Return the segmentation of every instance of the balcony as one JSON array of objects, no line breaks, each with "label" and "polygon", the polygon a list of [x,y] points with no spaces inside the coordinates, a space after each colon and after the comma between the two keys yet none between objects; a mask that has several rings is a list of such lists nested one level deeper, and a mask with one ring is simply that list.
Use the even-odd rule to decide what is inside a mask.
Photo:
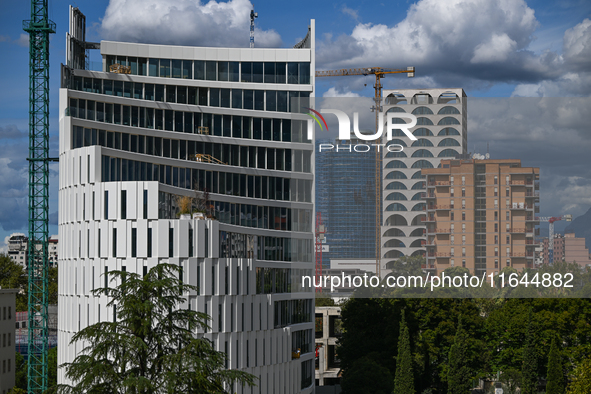
[{"label": "balcony", "polygon": [[429,187],[440,186],[450,186],[450,181],[430,181],[428,184]]},{"label": "balcony", "polygon": [[528,197],[539,197],[540,192],[533,192],[529,191],[527,192],[526,192],[525,196]]},{"label": "balcony", "polygon": [[540,245],[540,242],[538,242],[532,239],[528,239],[527,241],[526,239],[526,245],[531,246],[536,246]]},{"label": "balcony", "polygon": [[528,216],[527,218],[526,216],[526,221],[535,222],[539,222],[539,217]]},{"label": "balcony", "polygon": [[434,216],[429,216],[431,217],[425,217],[420,219],[422,223],[423,222],[434,222],[435,220]]},{"label": "balcony", "polygon": [[435,198],[435,194],[433,193],[429,193],[423,198]]},{"label": "balcony", "polygon": [[427,229],[427,233],[432,233],[430,234],[436,233],[440,234],[445,233],[450,233],[450,229],[443,229],[437,228],[439,229]]},{"label": "balcony", "polygon": [[526,229],[524,228],[509,228],[507,231],[507,232],[512,233],[525,233],[526,231]]},{"label": "balcony", "polygon": [[513,258],[522,257],[534,257],[534,254],[529,252],[511,252],[509,255],[509,257]]}]

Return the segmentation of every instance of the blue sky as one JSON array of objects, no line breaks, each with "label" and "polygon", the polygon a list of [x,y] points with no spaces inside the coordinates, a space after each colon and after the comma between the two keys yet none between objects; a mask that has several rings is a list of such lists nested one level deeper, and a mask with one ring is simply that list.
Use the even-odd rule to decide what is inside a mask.
[{"label": "blue sky", "polygon": [[[413,79],[394,77],[384,79],[385,88],[421,87],[463,87],[470,97],[509,97],[514,96],[589,97],[591,92],[591,2],[584,0],[563,1],[521,0],[423,0],[416,2],[390,1],[322,2],[306,0],[288,4],[276,1],[255,1],[255,9],[259,14],[255,39],[258,46],[291,46],[304,36],[310,19],[316,19],[317,67],[323,69],[376,66],[398,68],[414,65],[417,69],[417,77]],[[140,0],[80,1],[74,4],[87,16],[88,40],[112,39],[208,46],[248,46],[248,13],[252,4],[247,0],[208,3],[185,0]],[[0,87],[0,184],[0,249],[5,237],[14,232],[26,232],[26,169],[28,118],[28,38],[22,30],[22,20],[29,19],[30,5],[27,1],[13,2],[3,1],[0,19]],[[68,2],[49,0],[50,18],[57,23],[57,34],[52,35],[50,51],[50,127],[52,156],[57,156],[59,65],[65,60],[65,33],[68,28]],[[591,174],[582,168],[576,174],[546,171],[556,177],[547,182],[574,196],[563,203],[548,203],[546,212],[570,209],[575,215],[584,213],[591,204],[591,192]],[[372,77],[318,79],[317,96],[373,96]],[[52,164],[50,211],[52,215],[51,233],[56,233],[57,187],[57,166]],[[567,149],[548,152],[556,168],[569,168],[569,160],[586,161],[588,157],[573,158]],[[587,147],[590,140],[588,123],[572,133],[581,137],[581,146]],[[469,123],[469,141],[486,141],[484,134],[472,130]],[[522,150],[523,158],[540,159],[540,148],[532,151]],[[502,138],[497,136],[498,157],[503,156]],[[90,60],[100,60],[96,53]],[[542,215],[546,208],[542,199]]]}]

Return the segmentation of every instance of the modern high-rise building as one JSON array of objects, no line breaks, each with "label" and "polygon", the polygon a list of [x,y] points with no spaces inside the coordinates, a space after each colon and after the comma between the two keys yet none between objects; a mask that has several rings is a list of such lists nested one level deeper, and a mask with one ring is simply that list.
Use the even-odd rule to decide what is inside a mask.
[{"label": "modern high-rise building", "polygon": [[[66,66],[62,66],[62,87],[60,91],[59,274],[59,364],[72,361],[82,346],[69,343],[75,333],[89,325],[118,318],[105,296],[94,296],[92,290],[106,285],[106,275],[114,269],[141,274],[160,263],[179,264],[185,281],[200,288],[188,294],[185,306],[211,315],[211,330],[197,332],[213,341],[215,348],[228,354],[228,368],[246,371],[258,376],[257,387],[233,387],[237,393],[312,393],[314,381],[314,292],[301,286],[301,275],[313,275],[314,145],[306,133],[307,116],[290,109],[314,95],[314,20],[305,38],[293,48],[278,49],[189,47],[115,42],[85,43],[83,14],[72,8]],[[204,209],[205,219],[178,217],[181,196],[193,198],[193,206]],[[102,71],[84,69],[86,48],[101,48]],[[63,371],[59,370],[58,383],[67,383]]]},{"label": "modern high-rise building", "polygon": [[[315,185],[316,189],[316,211],[321,214],[322,223],[325,227],[325,238],[322,255],[322,265],[326,268],[330,267],[330,259],[375,259],[375,152],[358,152],[345,150],[337,151],[331,149],[316,153]],[[339,145],[333,140],[317,140],[315,145],[324,144]],[[356,144],[359,140],[352,139],[345,144]]]},{"label": "modern high-rise building", "polygon": [[525,268],[533,268],[536,244],[534,239],[535,227],[539,222],[535,215],[539,198],[539,168],[521,167],[521,160],[459,160],[447,159],[442,161],[442,167],[422,170],[426,177],[427,193],[426,197],[427,253],[427,269],[436,274],[450,267],[459,266],[467,268],[475,275],[490,274],[508,266],[521,270]]},{"label": "modern high-rise building", "polygon": [[[401,256],[410,256],[425,255],[425,195],[426,191],[425,178],[421,173],[422,169],[437,168],[443,158],[454,158],[467,152],[467,111],[466,95],[462,89],[434,89],[420,90],[410,89],[408,90],[384,90],[384,98],[383,112],[388,113],[411,113],[417,117],[417,125],[409,130],[419,139],[413,142],[401,131],[393,133],[393,140],[387,144],[400,144],[404,151],[398,152],[381,151],[383,156],[382,177],[382,197],[383,223],[381,235],[381,270],[386,269]],[[392,122],[407,123],[407,119],[395,118]]]}]

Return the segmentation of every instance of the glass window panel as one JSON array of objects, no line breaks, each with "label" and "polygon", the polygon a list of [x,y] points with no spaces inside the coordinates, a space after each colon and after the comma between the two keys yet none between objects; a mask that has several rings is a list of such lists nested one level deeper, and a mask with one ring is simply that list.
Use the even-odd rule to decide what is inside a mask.
[{"label": "glass window panel", "polygon": [[253,118],[253,127],[252,125],[253,133],[253,139],[255,139],[260,140],[262,136],[261,119],[262,118]]},{"label": "glass window panel", "polygon": [[88,100],[87,103],[87,108],[86,119],[94,121],[95,119],[95,102],[91,100]]},{"label": "glass window panel", "polygon": [[229,115],[223,115],[223,131],[222,135],[225,137],[231,137],[231,116]]},{"label": "glass window panel", "polygon": [[154,155],[157,156],[162,156],[162,138],[160,137],[154,137]]},{"label": "glass window panel", "polygon": [[185,86],[177,86],[177,93],[176,102],[179,103],[183,104],[187,104],[187,87]]},{"label": "glass window panel", "polygon": [[123,97],[130,98],[131,98],[132,94],[132,89],[133,83],[131,82],[124,82],[124,84]]},{"label": "glass window panel", "polygon": [[273,119],[273,140],[276,141],[280,141],[281,139],[281,119]]},{"label": "glass window panel", "polygon": [[222,115],[217,115],[217,114],[213,116],[213,135],[218,136],[222,136]]},{"label": "glass window panel", "polygon": [[229,89],[220,89],[221,91],[221,107],[226,108],[230,108],[230,94],[231,90]]},{"label": "glass window panel", "polygon": [[287,65],[287,72],[288,76],[287,83],[292,84],[298,84],[298,69],[299,64],[296,62],[289,62]]},{"label": "glass window panel", "polygon": [[198,60],[194,60],[194,79],[200,80],[204,80],[205,78],[205,61]]},{"label": "glass window panel", "polygon": [[282,112],[287,112],[288,108],[287,101],[287,92],[285,91],[277,91],[277,111]]},{"label": "glass window panel", "polygon": [[100,102],[97,102],[96,105],[96,120],[99,122],[103,122],[105,121],[104,116],[105,118],[104,109],[104,103]]},{"label": "glass window panel", "polygon": [[272,132],[272,123],[271,119],[265,118],[263,120],[263,140],[271,140]]},{"label": "glass window panel", "polygon": [[216,75],[217,71],[216,68],[217,62],[213,61],[206,61],[205,67],[206,73],[205,72],[206,78],[206,80],[216,81]]},{"label": "glass window panel", "polygon": [[83,88],[82,90],[86,92],[92,92],[92,85],[93,79],[91,78],[85,77],[87,78],[84,78]]},{"label": "glass window panel", "polygon": [[119,104],[115,104],[113,105],[114,123],[117,124],[121,124],[121,105]]},{"label": "glass window panel", "polygon": [[167,85],[166,88],[166,102],[175,103],[176,101],[176,86]]},{"label": "glass window panel", "polygon": [[287,142],[291,142],[291,120],[287,119],[283,119],[282,122],[282,141]]},{"label": "glass window panel", "polygon": [[155,101],[158,101],[163,102],[164,100],[164,85],[158,85],[155,85]]},{"label": "glass window panel", "polygon": [[241,130],[242,122],[242,118],[239,116],[233,116],[232,119],[232,137],[237,138],[241,138],[242,134]]},{"label": "glass window panel", "polygon": [[141,83],[136,83],[138,82],[134,83],[133,94],[133,98],[136,99],[143,99],[143,84]]},{"label": "glass window panel", "polygon": [[155,127],[154,120],[154,109],[152,108],[146,108],[146,127],[150,129],[152,129]]},{"label": "glass window panel", "polygon": [[240,89],[232,89],[232,108],[241,109],[242,107],[242,90]]},{"label": "glass window panel", "polygon": [[310,63],[306,62],[302,62],[300,63],[299,72],[299,76],[300,78],[299,83],[302,84],[310,84]]},{"label": "glass window panel", "polygon": [[138,151],[138,136],[136,135],[131,135],[130,137],[131,141],[130,139],[131,152],[133,152],[137,153]]},{"label": "glass window panel", "polygon": [[176,110],[174,114],[175,116],[175,127],[174,131],[178,132],[182,132],[184,131],[183,128],[184,123],[183,118],[183,112],[177,111]]},{"label": "glass window panel", "polygon": [[187,104],[197,105],[197,88],[195,87],[188,87],[187,100]]},{"label": "glass window panel", "polygon": [[123,116],[122,121],[123,125],[129,126],[131,123],[131,113],[130,106],[123,106]]},{"label": "glass window panel", "polygon": [[131,125],[134,127],[138,127],[140,122],[139,119],[139,108],[137,107],[131,107]]},{"label": "glass window panel", "polygon": [[261,90],[255,90],[254,93],[254,102],[255,110],[263,111],[264,109],[264,99],[265,91]]},{"label": "glass window panel", "polygon": [[185,112],[184,115],[184,132],[187,133],[192,133],[193,131],[193,117],[192,113],[188,112]]},{"label": "glass window panel", "polygon": [[220,105],[220,89],[218,88],[210,88],[210,95],[209,106],[215,107],[219,107]]},{"label": "glass window panel", "polygon": [[182,61],[178,59],[173,59],[172,62],[172,78],[181,78],[181,71]]},{"label": "glass window panel", "polygon": [[291,149],[286,149],[285,152],[285,171],[291,171],[292,169],[291,163],[292,163]]},{"label": "glass window panel", "polygon": [[234,82],[239,82],[239,75],[240,77],[239,70],[239,62],[229,62],[229,81]]},{"label": "glass window panel", "polygon": [[190,60],[183,60],[182,65],[182,78],[185,79],[192,79],[192,72],[193,62]]},{"label": "glass window panel", "polygon": [[248,139],[252,138],[251,118],[249,117],[243,117],[242,137],[243,138]]},{"label": "glass window panel", "polygon": [[113,81],[111,80],[103,80],[103,84],[104,94],[107,95],[113,95]]},{"label": "glass window panel", "polygon": [[146,127],[145,116],[146,118],[146,110],[144,107],[140,107],[139,110],[139,127],[143,127],[142,128]]},{"label": "glass window panel", "polygon": [[163,130],[164,126],[164,117],[163,110],[157,109],[155,111],[155,128],[158,130]]},{"label": "glass window panel", "polygon": [[275,62],[265,62],[264,65],[264,83],[275,83],[275,66],[276,66]]},{"label": "glass window panel", "polygon": [[258,83],[262,83],[263,81],[263,63],[261,62],[253,62],[252,65],[252,82]]},{"label": "glass window panel", "polygon": [[131,74],[134,75],[138,75],[138,65],[137,61],[138,61],[136,57],[129,57],[129,65],[131,69]]},{"label": "glass window panel", "polygon": [[[139,137],[138,135],[138,145],[137,152],[143,154],[145,149],[144,150],[144,146],[145,136],[140,135]],[[133,139],[132,142],[133,144]]]},{"label": "glass window panel", "polygon": [[218,69],[218,81],[228,81],[228,62],[226,61],[219,61],[217,65]]},{"label": "glass window panel", "polygon": [[150,58],[149,60],[148,71],[148,75],[152,77],[158,77],[159,63],[159,59]]},{"label": "glass window panel", "polygon": [[93,78],[93,85],[92,92],[100,94],[102,94],[102,79],[95,78],[94,80]]},{"label": "glass window panel", "polygon": [[171,140],[171,149],[172,149],[171,153],[171,157],[174,158],[179,158],[179,141],[177,140]]},{"label": "glass window panel", "polygon": [[163,141],[163,157],[170,157],[170,139],[164,138]]},{"label": "glass window panel", "polygon": [[171,63],[170,59],[160,59],[160,77],[165,77],[169,78],[171,75],[171,67],[170,63]]},{"label": "glass window panel", "polygon": [[123,95],[123,81],[114,81],[114,95],[122,97]]},{"label": "glass window panel", "polygon": [[113,104],[109,103],[106,103],[105,106],[105,121],[108,123],[113,123]]},{"label": "glass window panel", "polygon": [[142,75],[145,76],[147,75],[147,59],[145,58],[138,58],[138,75]]},{"label": "glass window panel", "polygon": [[286,83],[286,63],[284,62],[277,62],[275,66],[275,83],[279,83],[284,84]]},{"label": "glass window panel", "polygon": [[169,131],[173,131],[173,111],[171,110],[165,110],[164,112],[165,120],[164,122],[165,130]]},{"label": "glass window panel", "polygon": [[199,105],[207,106],[208,104],[208,88],[201,87],[198,89],[199,101]]},{"label": "glass window panel", "polygon": [[155,100],[154,89],[154,84],[145,84],[145,100],[149,100],[153,101]]},{"label": "glass window panel", "polygon": [[266,110],[269,111],[276,111],[277,109],[277,93],[278,92],[269,90],[270,91],[266,91]]},{"label": "glass window panel", "polygon": [[241,82],[252,82],[252,63],[250,62],[242,62],[241,65]]},{"label": "glass window panel", "polygon": [[243,107],[245,109],[251,109],[251,111],[254,107],[254,91],[252,90],[244,90]]}]

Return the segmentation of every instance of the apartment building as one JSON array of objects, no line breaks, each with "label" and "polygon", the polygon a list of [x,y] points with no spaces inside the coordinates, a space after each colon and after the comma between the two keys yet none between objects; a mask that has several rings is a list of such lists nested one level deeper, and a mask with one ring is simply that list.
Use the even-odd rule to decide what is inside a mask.
[{"label": "apartment building", "polygon": [[[586,247],[584,238],[577,238],[574,233],[567,233],[563,235],[559,234],[555,234],[554,241],[554,261],[557,262],[565,261],[570,263],[575,262],[582,266],[591,265],[591,256],[588,249]],[[543,248],[542,253],[543,264],[549,264],[549,242],[548,238],[544,238],[542,245]]]},{"label": "apartment building", "polygon": [[15,384],[15,329],[16,299],[17,289],[0,289],[0,393],[5,394],[13,388]]},{"label": "apartment building", "polygon": [[[80,347],[70,343],[73,334],[95,322],[117,319],[106,297],[95,297],[90,291],[105,284],[105,275],[113,269],[142,274],[159,263],[170,263],[182,266],[184,280],[200,289],[187,295],[186,306],[212,316],[210,331],[198,331],[228,356],[228,368],[246,371],[258,377],[257,388],[235,387],[237,393],[312,393],[314,384],[314,292],[301,286],[301,275],[313,275],[313,202],[314,143],[306,137],[307,116],[289,109],[314,95],[314,20],[310,24],[306,37],[293,48],[277,49],[188,47],[117,42],[85,43],[84,15],[72,8],[66,67],[62,66],[62,87],[60,94],[59,264],[59,282],[58,363],[72,362]],[[196,197],[204,202],[206,218],[179,216],[178,196]],[[85,69],[84,54],[88,47],[100,48],[103,69],[96,71]],[[60,369],[57,383],[68,383]]]},{"label": "apartment building", "polygon": [[534,240],[535,226],[539,223],[535,215],[539,210],[539,168],[522,167],[520,160],[447,160],[442,161],[441,168],[427,169],[422,170],[426,178],[427,193],[426,198],[427,269],[434,273],[438,273],[450,267],[459,266],[467,268],[475,275],[500,271],[504,267],[509,266],[520,270],[524,268],[533,268],[536,244]]}]

